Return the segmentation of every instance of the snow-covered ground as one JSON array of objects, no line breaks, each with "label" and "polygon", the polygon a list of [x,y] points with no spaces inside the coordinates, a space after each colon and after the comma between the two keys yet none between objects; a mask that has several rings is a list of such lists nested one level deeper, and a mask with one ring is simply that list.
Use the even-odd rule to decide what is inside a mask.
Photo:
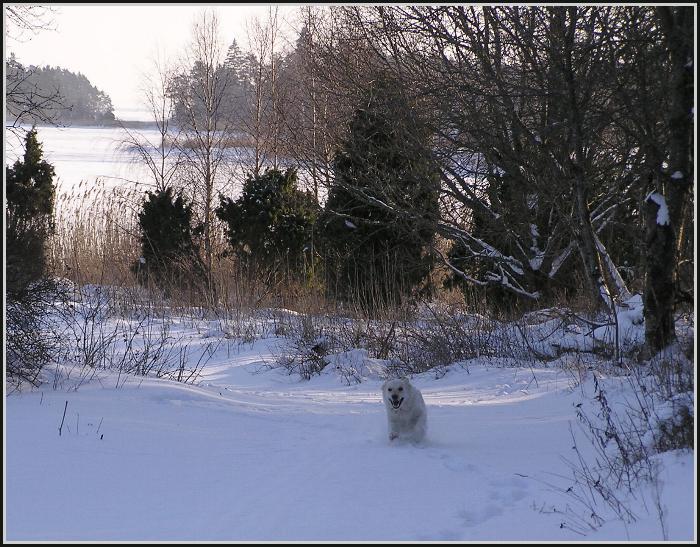
[{"label": "snow-covered ground", "polygon": [[[585,487],[574,483],[567,460],[574,461],[574,441],[584,457],[595,458],[593,448],[581,440],[576,408],[592,396],[592,372],[574,374],[556,362],[546,368],[510,367],[482,358],[452,367],[439,379],[427,372],[411,379],[421,389],[428,408],[428,440],[422,445],[390,443],[380,394],[382,379],[370,373],[360,384],[346,385],[330,366],[308,382],[269,368],[285,339],[269,335],[247,344],[220,343],[193,385],[153,377],[120,376],[107,370],[82,383],[58,368],[58,380],[29,391],[15,392],[5,397],[5,536],[6,540],[451,540],[587,540],[692,540],[695,536],[695,495],[694,454],[673,451],[655,457],[661,464],[656,505],[652,484],[624,498],[636,520],[627,523],[617,518],[603,503],[594,509],[601,518],[596,529],[588,525],[591,511],[566,490]],[[192,340],[210,341],[217,331],[197,330],[182,323],[177,327]],[[664,511],[662,528],[657,505]],[[624,381],[615,388],[624,395]]]}]

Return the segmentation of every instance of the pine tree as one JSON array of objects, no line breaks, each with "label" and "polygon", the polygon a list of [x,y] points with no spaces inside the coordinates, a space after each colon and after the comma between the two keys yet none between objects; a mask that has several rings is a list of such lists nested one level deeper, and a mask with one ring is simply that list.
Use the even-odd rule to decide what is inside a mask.
[{"label": "pine tree", "polygon": [[139,215],[139,223],[142,233],[141,238],[142,256],[137,263],[132,266],[132,271],[142,283],[152,281],[168,293],[174,288],[185,287],[202,278],[204,270],[193,239],[202,232],[199,227],[192,228],[192,205],[186,203],[181,193],[174,197],[172,186],[157,192],[147,192],[147,198]]},{"label": "pine tree", "polygon": [[270,271],[282,271],[293,276],[299,276],[312,258],[312,229],[318,213],[318,205],[312,193],[299,191],[296,170],[291,167],[284,172],[276,169],[269,169],[257,176],[249,174],[245,182],[241,196],[236,201],[220,195],[220,205],[216,210],[217,216],[226,223],[226,234],[232,251],[247,267],[261,266]]},{"label": "pine tree", "polygon": [[241,81],[245,79],[246,56],[245,55],[239,46],[236,40],[234,39],[228,49],[224,65],[226,69],[231,70],[236,81]]},{"label": "pine tree", "polygon": [[430,136],[397,81],[380,78],[373,83],[363,106],[357,109],[351,122],[348,136],[334,158],[335,178],[317,231],[323,234],[327,268],[327,285],[330,294],[342,300],[352,301],[367,309],[389,304],[397,304],[424,280],[431,267],[430,255],[426,251],[434,235],[438,211],[439,176],[431,156],[429,141]]},{"label": "pine tree", "polygon": [[25,152],[22,160],[17,160],[12,167],[6,167],[6,192],[7,200],[6,219],[7,223],[6,242],[6,255],[7,259],[6,272],[8,292],[21,292],[32,282],[44,276],[46,272],[45,244],[53,229],[53,213],[55,192],[54,179],[54,167],[43,159],[42,145],[38,142],[36,130],[34,128],[27,133],[25,140]]},{"label": "pine tree", "polygon": [[6,169],[6,270],[6,303],[5,326],[7,379],[12,382],[28,382],[37,385],[41,369],[54,358],[57,340],[48,324],[49,308],[58,297],[57,286],[49,275],[46,254],[46,243],[53,229],[53,215],[55,188],[53,183],[54,167],[42,158],[42,149],[34,128],[26,134],[24,158]]},{"label": "pine tree", "polygon": [[252,90],[251,76],[249,62],[247,56],[239,46],[235,38],[228,49],[223,65],[218,69],[226,72],[225,78],[220,78],[227,81],[224,98],[222,102],[222,115],[233,121],[235,129],[240,129],[244,126],[248,110],[247,101]]}]

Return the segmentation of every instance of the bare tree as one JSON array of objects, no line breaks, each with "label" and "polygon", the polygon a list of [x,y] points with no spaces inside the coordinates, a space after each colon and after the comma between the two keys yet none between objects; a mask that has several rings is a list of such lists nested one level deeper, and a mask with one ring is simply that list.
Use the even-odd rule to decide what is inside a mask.
[{"label": "bare tree", "polygon": [[53,18],[56,12],[55,7],[29,4],[5,5],[6,27],[6,38],[15,42],[20,42],[31,39],[31,35],[35,35],[43,31],[55,29]]},{"label": "bare tree", "polygon": [[[58,125],[58,117],[61,111],[67,109],[58,88],[44,89],[32,81],[33,69],[22,66],[12,52],[6,61],[5,82],[6,111],[5,126],[19,138],[24,135],[19,124],[28,119],[51,125]],[[35,5],[7,5],[5,9],[5,34],[8,41],[8,49],[14,43],[30,40],[32,36],[40,32],[54,29],[54,20],[55,8]]]},{"label": "bare tree", "polygon": [[121,125],[126,134],[124,145],[131,151],[136,152],[139,159],[148,169],[151,174],[157,191],[162,191],[176,183],[176,175],[181,164],[177,145],[180,136],[181,130],[173,121],[175,110],[174,100],[171,91],[172,87],[173,69],[169,67],[166,60],[158,57],[153,59],[152,66],[144,76],[143,96],[158,133],[157,142],[153,142],[148,136],[127,127],[123,124]]},{"label": "bare tree", "polygon": [[[394,6],[390,7],[332,7],[334,32],[325,59],[340,61],[329,71],[340,90],[362,86],[361,76],[371,74],[371,62],[407,81],[433,123],[436,155],[442,167],[442,215],[437,231],[453,245],[450,251],[434,249],[455,276],[477,286],[492,286],[535,300],[552,287],[578,288],[577,274],[581,272],[591,302],[610,309],[630,297],[627,281],[639,282],[644,271],[647,344],[657,350],[674,340],[673,308],[679,297],[678,264],[692,264],[693,140],[694,17],[690,8],[587,6],[545,7]],[[361,51],[362,59],[343,54],[343,42],[354,35],[354,51]],[[626,280],[617,265],[624,259],[629,276]],[[397,204],[385,202],[386,211],[397,210]]]},{"label": "bare tree", "polygon": [[279,39],[279,32],[278,11],[277,7],[270,7],[268,14],[268,25],[269,47],[270,56],[269,61],[269,87],[271,110],[271,142],[272,164],[273,169],[278,169],[279,163],[280,112],[281,106],[280,101],[278,84],[279,62],[277,51]]},{"label": "bare tree", "polygon": [[279,162],[280,114],[280,104],[278,92],[279,23],[277,9],[270,8],[267,19],[263,21],[256,17],[250,21],[248,28],[248,38],[252,55],[250,70],[253,86],[253,95],[249,104],[249,110],[243,130],[251,137],[254,153],[252,170],[256,177],[267,163],[276,169]]},{"label": "bare tree", "polygon": [[311,188],[318,201],[320,195],[319,190],[322,186],[328,187],[332,176],[332,158],[336,143],[335,135],[343,124],[340,120],[343,111],[337,100],[333,101],[327,89],[334,83],[333,75],[325,71],[323,64],[324,35],[323,28],[327,28],[331,14],[328,9],[309,6],[300,8],[296,43],[286,59],[285,67],[282,76],[286,93],[283,101],[282,122],[282,148],[285,154],[291,158],[309,174]]},{"label": "bare tree", "polygon": [[230,82],[229,72],[223,68],[223,50],[220,40],[219,21],[215,11],[203,11],[193,26],[191,43],[184,60],[184,71],[172,87],[179,109],[176,114],[181,133],[177,145],[188,173],[188,181],[194,201],[199,207],[203,230],[204,258],[207,275],[207,293],[214,298],[214,288],[212,276],[213,258],[213,232],[215,187],[220,170],[225,163],[227,142],[233,127],[233,122],[225,113],[224,102]]},{"label": "bare tree", "polygon": [[694,262],[692,243],[693,160],[692,153],[693,123],[693,14],[691,9],[664,7],[653,8],[640,6],[615,9],[614,25],[608,25],[608,31],[617,35],[610,52],[618,61],[614,70],[613,119],[621,141],[630,143],[626,154],[620,147],[620,154],[625,156],[631,182],[630,189],[625,191],[637,203],[639,262],[644,271],[644,305],[646,341],[649,350],[654,354],[675,340],[674,310],[679,298],[692,302],[692,297],[680,288],[679,271],[684,263],[686,268]]},{"label": "bare tree", "polygon": [[[612,297],[630,295],[601,235],[625,200],[617,196],[618,180],[625,180],[625,160],[607,144],[612,130],[607,98],[609,61],[604,55],[611,35],[599,32],[611,8],[559,8],[423,6],[419,7],[337,8],[337,19],[347,19],[346,26],[361,29],[378,62],[407,81],[432,119],[435,136],[435,153],[442,165],[442,218],[437,231],[453,244],[451,253],[434,250],[457,277],[475,285],[497,287],[525,298],[538,299],[543,291],[577,270],[583,270],[593,301],[610,307]],[[583,268],[575,268],[570,259],[578,252]]]},{"label": "bare tree", "polygon": [[20,126],[25,120],[30,119],[36,122],[52,125],[59,125],[58,118],[61,111],[65,109],[62,96],[57,88],[46,89],[40,87],[32,81],[33,69],[23,67],[12,55],[6,64],[6,128],[14,132],[20,132]]},{"label": "bare tree", "polygon": [[658,165],[652,172],[651,188],[645,199],[647,277],[644,296],[646,341],[651,351],[662,350],[676,339],[674,315],[677,291],[677,274],[680,246],[683,240],[684,223],[687,217],[693,185],[693,152],[694,98],[693,72],[694,62],[694,15],[692,7],[675,7],[661,6],[656,8],[656,15],[662,38],[665,72],[668,76],[666,90],[669,96],[668,107],[661,121],[668,132],[668,149],[656,156],[664,159],[667,164],[667,170]]}]

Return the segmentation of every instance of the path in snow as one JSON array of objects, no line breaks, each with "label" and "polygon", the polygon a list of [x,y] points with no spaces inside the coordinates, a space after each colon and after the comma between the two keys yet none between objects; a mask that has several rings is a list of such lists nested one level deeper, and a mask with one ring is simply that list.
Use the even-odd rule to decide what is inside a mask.
[{"label": "path in snow", "polygon": [[[555,474],[568,472],[560,455],[571,456],[570,424],[577,395],[562,371],[471,367],[470,372],[457,368],[438,381],[429,376],[415,380],[429,406],[428,441],[422,446],[389,444],[378,379],[347,387],[328,374],[306,383],[271,371],[253,375],[269,347],[260,343],[236,356],[207,365],[207,375],[197,387],[152,379],[132,379],[118,390],[109,376],[71,392],[47,389],[6,398],[6,535],[10,540],[571,540],[582,536],[561,523],[576,524],[563,514],[551,513],[555,504],[562,509],[569,500],[553,491],[545,482],[564,484]],[[66,399],[68,404],[63,434],[58,433]],[[626,539],[624,529],[614,527],[616,539]]]}]

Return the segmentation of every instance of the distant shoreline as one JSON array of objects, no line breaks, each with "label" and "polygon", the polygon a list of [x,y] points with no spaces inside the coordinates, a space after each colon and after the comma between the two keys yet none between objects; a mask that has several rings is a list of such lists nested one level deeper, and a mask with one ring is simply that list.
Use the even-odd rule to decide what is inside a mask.
[{"label": "distant shoreline", "polygon": [[117,120],[113,126],[118,127],[122,126],[128,128],[156,129],[157,129],[157,124],[153,121],[148,121],[126,120]]},{"label": "distant shoreline", "polygon": [[[124,127],[130,129],[157,129],[156,123],[152,121],[126,120],[116,120],[115,122],[99,124],[88,122],[83,123],[79,122],[74,122],[69,125],[54,124],[40,123],[33,124],[38,128],[45,127],[50,127],[67,129],[74,128],[103,128],[107,129]],[[31,128],[32,124],[22,123],[20,127]]]}]

